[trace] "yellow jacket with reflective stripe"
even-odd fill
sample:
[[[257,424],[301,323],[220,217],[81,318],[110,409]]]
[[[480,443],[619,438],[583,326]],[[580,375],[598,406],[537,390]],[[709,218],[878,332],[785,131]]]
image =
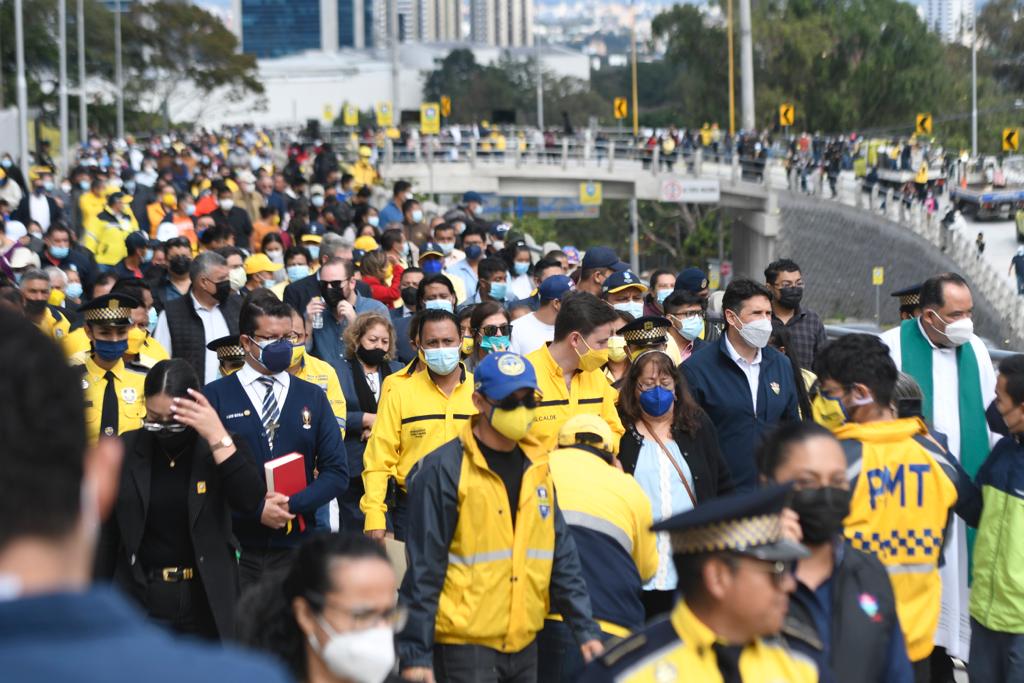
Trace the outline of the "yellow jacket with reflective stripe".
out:
[[[942,588],[938,565],[949,517],[958,497],[956,477],[940,446],[929,440],[926,426],[918,417],[898,420],[846,424],[834,431],[844,448],[853,492],[849,516],[844,521],[845,534],[855,549],[875,555],[887,569],[892,583],[900,623],[905,637],[909,659],[920,661],[931,653],[940,610]]]
[[[669,620],[655,621],[643,631],[617,644],[586,669],[580,681],[611,681],[633,683],[660,683],[664,681],[684,681],[688,683],[722,683],[724,679],[719,668],[714,644],[722,642],[714,632],[694,615],[684,600],[679,600]],[[819,680],[817,667],[811,659],[790,649],[778,638],[756,639],[742,648],[738,662],[742,683],[814,683]]]
[[[471,399],[474,389],[473,375],[460,366],[463,377],[450,396],[445,395],[434,382],[428,370],[420,364],[411,364],[406,371],[390,375],[385,382],[396,388],[381,392],[377,415],[364,455],[363,483],[365,492],[359,506],[365,514],[365,530],[385,529],[386,497],[388,478],[395,477],[399,486],[404,488],[407,473],[421,458],[457,436],[470,417],[476,412]]]
[[[119,411],[117,433],[122,434],[128,431],[141,428],[146,413],[144,395],[145,369],[138,366],[126,366],[121,359],[110,369],[113,374]],[[95,444],[99,437],[104,395],[107,383],[105,377],[106,371],[99,367],[89,354],[72,362],[79,361],[82,373],[82,388],[84,392],[86,431],[89,444]]]
[[[341,388],[337,373],[329,363],[309,354],[304,354],[301,368],[295,376],[320,387],[325,393],[335,417],[343,439],[345,435],[347,411],[347,404]]]
[[[506,653],[520,652],[536,638],[553,599],[563,608],[578,639],[585,640],[598,637],[599,631],[592,619],[586,587],[581,576],[574,541],[556,505],[555,490],[545,451],[530,443],[520,442],[525,459],[514,526],[509,510],[509,498],[503,478],[490,469],[473,433],[474,418],[467,421],[459,438],[448,442],[425,458],[409,475],[409,524],[406,549],[410,565],[402,586],[403,602],[410,607],[410,622],[399,638],[399,653],[403,666],[419,664],[428,657],[433,644],[475,644]]]
[[[619,440],[624,430],[615,405],[618,393],[609,383],[601,369],[586,372],[578,370],[573,376],[569,387],[567,388],[563,372],[545,345],[526,356],[535,369],[542,399],[538,404],[534,422],[530,429],[529,436],[547,450],[556,449],[558,433],[562,425],[571,416],[582,413],[590,413],[600,416],[609,424],[615,436],[613,442],[617,450]]]

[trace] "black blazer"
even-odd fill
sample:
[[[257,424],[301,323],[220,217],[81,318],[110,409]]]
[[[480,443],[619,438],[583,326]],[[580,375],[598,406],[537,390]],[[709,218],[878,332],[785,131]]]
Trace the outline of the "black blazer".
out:
[[[234,636],[234,615],[239,592],[237,556],[240,547],[232,532],[231,508],[254,514],[267,491],[254,459],[245,450],[244,440],[235,437],[236,453],[220,466],[215,463],[208,444],[200,437],[196,442],[188,491],[188,507],[196,569],[203,584],[216,625],[222,638]],[[103,527],[96,563],[96,577],[110,580],[144,604],[147,580],[137,556],[143,540],[150,497],[151,458],[159,456],[155,435],[142,429],[123,433],[124,455],[117,500],[112,515]]]
[[[727,465],[720,451],[715,427],[708,416],[701,410],[699,421],[700,425],[693,437],[677,429],[673,429],[673,438],[689,467],[693,477],[694,493],[698,503],[729,493],[735,488]],[[636,467],[640,450],[644,437],[638,432],[633,424],[624,424],[626,430],[619,442],[619,457],[624,471],[632,476]]]

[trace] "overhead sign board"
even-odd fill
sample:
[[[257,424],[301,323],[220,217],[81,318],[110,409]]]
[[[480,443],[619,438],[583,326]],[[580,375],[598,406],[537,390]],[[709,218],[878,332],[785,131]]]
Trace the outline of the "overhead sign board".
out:
[[[662,179],[659,195],[660,201],[676,203],[693,203],[714,204],[720,202],[720,184],[719,180],[693,179],[687,179],[675,177]]]

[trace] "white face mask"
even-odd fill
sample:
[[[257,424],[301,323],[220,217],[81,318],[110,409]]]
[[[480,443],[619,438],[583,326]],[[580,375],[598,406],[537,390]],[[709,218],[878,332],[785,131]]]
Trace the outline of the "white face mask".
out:
[[[317,621],[330,638],[326,645],[321,647],[315,636],[309,635],[308,641],[312,649],[318,654],[333,675],[358,683],[382,683],[395,665],[394,633],[390,628],[383,626],[348,633],[338,634],[323,618],[318,616]]]
[[[751,346],[760,349],[766,347],[772,333],[772,323],[770,319],[758,319],[745,324],[737,330],[743,340]]]
[[[231,199],[225,199],[219,201],[220,208],[227,212],[231,211],[234,206],[234,201]]]
[[[932,329],[944,336],[954,347],[958,347],[968,342],[974,333],[973,322],[972,318],[963,318],[951,323],[946,323],[946,327],[945,332],[941,332],[932,325]],[[945,321],[937,312],[933,311],[934,315],[945,323]]]
[[[229,281],[232,288],[236,291],[240,290],[245,285],[247,278],[244,267],[234,267],[229,272]]]

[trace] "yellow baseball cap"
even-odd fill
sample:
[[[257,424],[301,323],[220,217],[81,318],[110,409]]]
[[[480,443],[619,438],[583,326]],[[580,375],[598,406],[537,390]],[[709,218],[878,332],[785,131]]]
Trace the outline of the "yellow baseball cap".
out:
[[[611,429],[605,420],[594,414],[578,414],[569,418],[560,429],[558,436],[558,446],[563,447],[570,447],[580,444],[592,446],[608,453],[616,453],[617,447]]]
[[[367,252],[377,250],[379,246],[376,240],[371,235],[364,235],[355,240],[353,247]]]
[[[244,266],[246,275],[251,275],[262,272],[275,272],[283,268],[283,264],[274,263],[266,254],[258,253],[248,257],[244,262]]]

